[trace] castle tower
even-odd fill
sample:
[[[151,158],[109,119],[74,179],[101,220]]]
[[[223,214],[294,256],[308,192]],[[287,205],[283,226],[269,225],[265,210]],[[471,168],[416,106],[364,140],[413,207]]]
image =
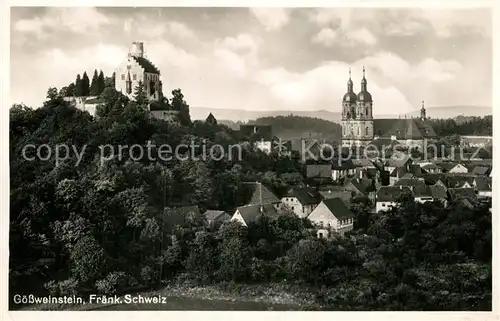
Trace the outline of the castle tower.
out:
[[[426,110],[424,106],[424,101],[422,101],[422,106],[420,112],[420,119],[424,121],[427,119],[426,116]]]
[[[143,58],[144,56],[144,46],[143,42],[133,42],[132,45],[131,53],[130,54],[135,57],[139,57]]]
[[[358,95],[354,94],[352,82],[349,71],[348,91],[344,96],[342,106],[342,146],[351,146],[353,145],[362,146],[366,145],[373,140],[374,135],[373,122],[372,103],[373,103],[371,94],[367,91],[367,81],[365,77],[365,69],[363,66],[363,77],[361,83],[361,90]]]

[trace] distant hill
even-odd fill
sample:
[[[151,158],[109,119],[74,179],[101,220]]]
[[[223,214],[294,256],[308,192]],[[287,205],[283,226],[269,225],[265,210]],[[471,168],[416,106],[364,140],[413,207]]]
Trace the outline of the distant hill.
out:
[[[249,120],[254,120],[263,117],[286,116],[291,114],[299,116],[324,119],[328,121],[339,122],[340,120],[341,114],[337,112],[332,112],[324,110],[316,111],[300,111],[282,110],[260,111],[241,110],[233,109],[218,109],[202,107],[196,107],[190,106],[190,115],[192,120],[204,120],[210,112],[214,115],[217,120],[226,120],[234,122],[241,121],[245,122]]]
[[[226,120],[233,122],[254,120],[258,118],[267,117],[284,116],[293,115],[314,118],[318,118],[332,122],[340,122],[341,114],[338,112],[334,112],[325,110],[313,111],[272,110],[270,111],[260,111],[229,109],[219,109],[203,107],[196,107],[190,106],[191,119],[196,120],[204,120],[211,111],[218,121]],[[458,116],[484,116],[492,114],[492,108],[484,106],[427,106],[427,115],[432,118],[454,118]],[[374,114],[375,118],[398,118],[398,115],[382,115]],[[420,115],[420,111],[416,110],[408,115],[416,117]]]
[[[479,117],[483,117],[488,115],[492,115],[492,108],[485,106],[431,106],[426,108],[426,114],[431,118],[437,119],[456,118],[460,121],[460,117],[470,117],[474,116]],[[420,116],[420,111],[418,110],[410,114],[412,116]]]
[[[240,124],[264,124],[271,125],[273,134],[274,135],[286,140],[296,140],[302,138],[315,139],[319,139],[331,142],[334,142],[339,140],[341,136],[341,128],[340,124],[319,118],[291,115],[287,116],[274,116],[257,118],[256,120],[249,120],[248,122],[221,120],[218,122],[235,130],[239,129]]]
[[[290,140],[297,140],[301,138],[318,139],[324,140],[330,142],[335,142],[340,140],[342,131],[341,126],[337,123],[319,118],[301,116],[295,115],[268,117],[262,117],[248,123],[253,124],[268,124],[272,126],[273,135],[275,135],[283,139]]]

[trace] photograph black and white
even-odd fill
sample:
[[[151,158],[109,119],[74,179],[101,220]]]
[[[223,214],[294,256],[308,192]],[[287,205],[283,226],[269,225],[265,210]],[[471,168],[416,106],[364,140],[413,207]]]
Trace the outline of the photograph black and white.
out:
[[[415,7],[337,7],[324,8],[246,7],[10,7],[9,141],[10,196],[8,266],[8,309],[15,311],[493,311],[492,253],[493,143],[493,8]]]

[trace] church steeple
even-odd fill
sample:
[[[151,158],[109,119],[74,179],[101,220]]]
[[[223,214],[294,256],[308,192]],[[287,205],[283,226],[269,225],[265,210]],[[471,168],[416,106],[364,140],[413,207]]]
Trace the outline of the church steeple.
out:
[[[424,101],[422,101],[422,106],[420,112],[420,117],[422,120],[426,120],[426,110],[424,106]]]
[[[367,81],[365,77],[365,68],[363,65],[363,77],[361,81],[361,91],[363,92],[367,91]]]
[[[347,91],[349,92],[353,92],[353,82],[351,78],[351,70],[349,67],[349,79],[347,85]]]

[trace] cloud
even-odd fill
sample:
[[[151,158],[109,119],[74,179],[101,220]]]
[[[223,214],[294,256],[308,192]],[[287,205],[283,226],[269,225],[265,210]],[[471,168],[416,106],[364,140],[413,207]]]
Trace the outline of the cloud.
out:
[[[349,33],[348,38],[349,39],[353,40],[354,42],[367,44],[368,45],[373,45],[377,43],[377,39],[375,37],[370,31],[365,28],[360,28],[362,29],[356,29]]]
[[[334,45],[336,40],[338,37],[338,33],[330,28],[323,28],[312,38],[312,42],[315,43],[321,44],[326,47],[330,47]]]
[[[451,60],[444,60],[440,61],[430,58],[425,59],[413,67],[404,59],[390,52],[381,52],[377,54],[363,59],[360,62],[370,70],[374,71],[378,75],[389,78],[392,82],[402,83],[415,81],[420,82],[442,83],[454,79],[463,68],[459,62]]]
[[[104,25],[110,24],[110,20],[104,15],[97,11],[97,9],[90,7],[78,7],[76,8],[48,8],[44,14],[40,17],[36,17],[29,19],[20,19],[15,23],[13,28],[18,32],[34,34],[41,37],[44,37],[46,33],[52,32],[56,30],[68,30],[71,32],[79,34],[96,32]]]
[[[312,10],[308,18],[320,27],[337,27],[350,37],[353,37],[352,31],[356,29],[360,30],[371,30],[374,34],[397,36],[407,36],[429,32],[433,33],[439,37],[450,37],[464,33],[477,33],[491,38],[491,28],[492,30],[491,15],[486,15],[487,9],[438,9],[434,8],[424,9],[389,9],[383,8],[377,9],[355,8],[324,8]],[[365,39],[369,39],[365,31],[363,31]]]
[[[348,71],[350,66],[343,62],[333,61],[321,65],[315,68],[302,73],[297,73],[291,72],[283,68],[275,68],[262,71],[257,74],[255,80],[266,86],[273,97],[285,105],[292,106],[296,109],[309,110],[319,109],[334,110],[340,110],[341,100],[346,91],[346,87]],[[407,100],[404,94],[396,88],[392,86],[382,87],[370,79],[368,89],[374,98],[374,114],[389,114],[409,112],[415,108]],[[361,66],[360,62],[355,62],[353,70],[353,79],[361,79]],[[346,75],[346,77],[334,77],[331,75]],[[392,109],[391,106],[398,106],[397,110]]]
[[[279,30],[289,22],[290,18],[290,9],[282,8],[250,8],[251,13],[257,18],[267,31],[272,31]]]
[[[196,37],[194,31],[184,24],[176,21],[173,21],[168,23],[168,29],[171,34],[183,39],[195,39]]]

